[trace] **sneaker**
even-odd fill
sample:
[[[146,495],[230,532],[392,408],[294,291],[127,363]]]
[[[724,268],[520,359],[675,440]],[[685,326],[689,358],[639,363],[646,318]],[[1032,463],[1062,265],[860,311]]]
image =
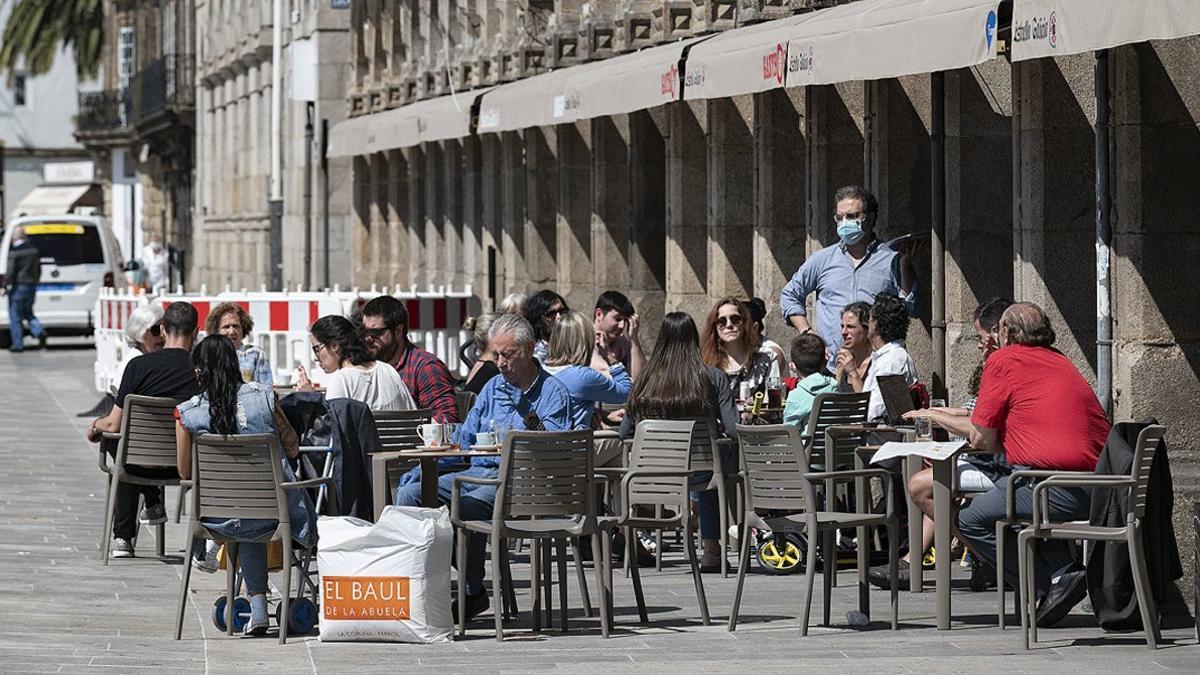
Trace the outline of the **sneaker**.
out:
[[[123,538],[113,538],[111,542],[110,556],[113,558],[130,558],[134,557],[134,546],[131,540]]]
[[[889,565],[878,565],[870,568],[868,574],[868,579],[871,584],[882,590],[891,590],[891,577],[889,571]],[[902,559],[898,561],[897,588],[907,588],[910,583],[911,577],[911,572],[909,562]]]
[[[934,569],[936,565],[936,549],[932,546],[922,559],[922,565],[924,569]]]
[[[248,636],[262,636],[266,634],[269,627],[269,616],[267,604],[267,597],[264,593],[250,596],[250,600],[251,610],[250,617],[243,631],[243,635]]]
[[[972,559],[970,563],[971,569],[971,574],[969,585],[970,590],[974,592],[981,592],[996,588],[996,572],[994,567],[988,563]]]
[[[44,330],[37,338],[39,349],[45,350],[47,347],[47,335]]]
[[[192,557],[191,562],[193,569],[202,572],[211,574],[217,572],[219,568],[218,558],[219,546],[210,542],[203,557]]]
[[[139,517],[141,523],[149,525],[159,525],[167,522],[168,518],[163,503],[147,506],[141,510]]]
[[[640,546],[652,557],[656,555],[657,551],[657,543],[656,538],[646,531],[638,531],[637,535]]]
[[[1074,607],[1087,596],[1087,585],[1086,570],[1081,566],[1076,565],[1053,581],[1050,590],[1037,606],[1036,619],[1037,626],[1043,628],[1053,626],[1067,616]]]
[[[485,611],[490,607],[490,599],[487,592],[481,592],[476,595],[466,595],[466,620],[470,621]],[[458,610],[457,593],[452,600],[451,612],[453,620],[457,622],[459,614]]]
[[[703,573],[714,573],[721,571],[721,557],[719,553],[713,552],[703,552],[699,561],[700,571]]]

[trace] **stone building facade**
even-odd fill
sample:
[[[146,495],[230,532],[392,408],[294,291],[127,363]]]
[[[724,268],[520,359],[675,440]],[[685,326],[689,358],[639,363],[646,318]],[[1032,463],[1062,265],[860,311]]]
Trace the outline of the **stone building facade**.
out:
[[[354,281],[359,284],[472,284],[487,306],[508,292],[555,288],[575,307],[589,308],[600,290],[627,290],[652,334],[664,312],[680,309],[702,318],[716,298],[757,295],[775,309],[781,288],[809,253],[834,241],[832,194],[841,184],[864,184],[881,198],[880,227],[885,238],[929,229],[935,204],[931,191],[935,148],[944,161],[946,383],[952,402],[966,397],[966,382],[978,358],[970,316],[977,304],[997,295],[1036,302],[1050,311],[1059,346],[1095,384],[1097,355],[1095,232],[1094,55],[1081,55],[1013,63],[1002,57],[933,78],[930,74],[787,89],[721,99],[678,102],[628,114],[499,133],[482,133],[354,158]],[[1109,51],[1112,212],[1113,416],[1119,420],[1153,415],[1168,425],[1181,545],[1189,542],[1191,501],[1200,496],[1200,419],[1189,406],[1200,397],[1200,320],[1191,309],[1200,303],[1200,284],[1190,282],[1200,234],[1191,206],[1200,196],[1200,66],[1200,37],[1122,46]],[[841,3],[683,0],[605,2],[454,0],[429,2],[366,0],[353,3],[348,113],[358,116],[695,35]],[[924,298],[908,340],[923,375],[933,368],[930,255],[916,261]],[[933,96],[944,100],[944,137],[934,137]],[[773,311],[768,334],[783,342],[789,334]]]
[[[204,284],[214,291],[225,286],[256,289],[270,282],[268,216],[272,67],[284,68],[281,118],[283,217],[282,237],[283,281],[287,287],[347,284],[352,280],[352,264],[349,255],[350,161],[322,159],[325,130],[345,117],[350,10],[337,3],[283,0],[283,63],[272,63],[273,3],[268,1],[195,0],[197,95],[195,253],[192,259],[194,286]]]

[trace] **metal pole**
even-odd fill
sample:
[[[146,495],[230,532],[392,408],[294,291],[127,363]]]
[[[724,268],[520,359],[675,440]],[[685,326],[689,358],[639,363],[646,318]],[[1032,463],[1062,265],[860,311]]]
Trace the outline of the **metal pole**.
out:
[[[314,104],[310,101],[306,106],[305,141],[305,164],[303,201],[304,217],[304,263],[303,282],[306,290],[311,290],[312,244],[313,183],[313,174]]]
[[[1106,413],[1112,415],[1112,332],[1110,270],[1110,252],[1111,236],[1109,179],[1109,55],[1108,50],[1096,51],[1094,87],[1096,112],[1094,132],[1095,174],[1096,283],[1097,367],[1097,396]]]
[[[283,72],[282,53],[283,0],[273,0],[272,41],[272,84],[270,106],[270,170],[268,212],[269,218],[269,237],[270,259],[269,281],[271,290],[283,290],[282,259],[282,217],[283,211],[281,174],[282,166],[281,127],[282,101],[282,76]]]
[[[945,271],[945,72],[933,72],[931,76],[931,294],[931,331],[933,354],[933,374],[931,380],[931,391],[940,398],[946,398],[946,312]]]
[[[321,118],[321,134],[320,157],[322,180],[322,196],[323,242],[323,287],[327,289],[331,288],[330,239],[330,213],[329,198],[330,192],[328,162],[326,156],[328,141],[329,124],[327,119]]]

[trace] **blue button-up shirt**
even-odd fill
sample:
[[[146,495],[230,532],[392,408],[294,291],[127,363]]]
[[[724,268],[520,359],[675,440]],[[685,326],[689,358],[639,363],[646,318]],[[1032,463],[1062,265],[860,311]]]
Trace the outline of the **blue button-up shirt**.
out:
[[[460,443],[464,445],[474,445],[477,432],[489,432],[491,421],[505,424],[515,431],[526,429],[525,418],[531,411],[537,415],[546,431],[563,431],[572,429],[570,413],[570,395],[565,386],[540,368],[534,384],[527,390],[522,391],[510,383],[501,375],[496,376],[484,386],[461,428]],[[500,463],[497,457],[472,457],[472,465],[495,467]]]
[[[900,282],[901,256],[899,252],[876,239],[868,246],[865,258],[856,267],[844,244],[838,243],[819,250],[806,260],[782,291],[780,298],[781,311],[785,321],[792,316],[807,316],[805,301],[810,292],[817,292],[815,330],[825,342],[830,354],[829,367],[833,370],[836,351],[842,343],[840,332],[841,316],[845,306],[858,301],[873,303],[876,295],[882,293],[894,293],[908,304],[910,313],[915,314],[916,285],[908,295],[902,292]]]

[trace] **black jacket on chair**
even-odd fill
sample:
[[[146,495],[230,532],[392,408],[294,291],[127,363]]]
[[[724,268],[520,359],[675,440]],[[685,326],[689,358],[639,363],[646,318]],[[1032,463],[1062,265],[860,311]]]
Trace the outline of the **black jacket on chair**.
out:
[[[370,454],[380,450],[378,434],[370,409],[362,402],[345,398],[325,400],[322,394],[314,392],[297,392],[280,399],[281,407],[300,437],[302,445],[324,445],[327,441],[332,443],[334,465],[333,476],[337,489],[339,515],[355,517],[372,522],[374,514],[370,468]]]
[[[1174,497],[1166,444],[1163,440],[1158,448],[1151,468],[1146,512],[1142,525],[1142,536],[1152,594],[1161,613],[1170,585],[1183,574],[1172,521]],[[1143,629],[1126,545],[1114,542],[1093,542],[1087,565],[1088,591],[1094,612],[1101,627],[1109,631],[1130,631]],[[1147,426],[1158,423],[1151,418],[1142,422],[1125,422],[1114,425],[1097,464],[1096,473],[1106,475],[1130,475],[1138,434]],[[1097,526],[1120,527],[1126,524],[1129,488],[1095,488],[1092,493],[1090,523]]]

